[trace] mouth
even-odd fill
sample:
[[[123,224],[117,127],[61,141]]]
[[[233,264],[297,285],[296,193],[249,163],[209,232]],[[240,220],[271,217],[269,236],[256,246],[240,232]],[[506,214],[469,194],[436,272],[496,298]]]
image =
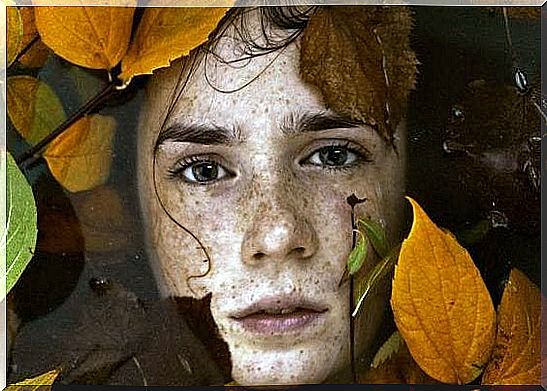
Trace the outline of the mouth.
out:
[[[295,300],[290,298],[280,297],[274,297],[261,300],[230,317],[248,331],[256,334],[269,335],[276,335],[285,334],[298,331],[317,323],[323,318],[328,310],[326,306],[316,303],[303,300]]]

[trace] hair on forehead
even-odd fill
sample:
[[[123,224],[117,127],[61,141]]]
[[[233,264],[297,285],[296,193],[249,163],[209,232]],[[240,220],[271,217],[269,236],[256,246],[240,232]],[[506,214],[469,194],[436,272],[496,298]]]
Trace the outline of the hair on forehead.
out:
[[[243,46],[242,57],[249,58],[279,50],[295,40],[307,25],[308,21],[315,10],[317,6],[293,7],[266,7],[234,8],[229,12],[213,33],[208,45],[205,45],[203,49],[207,51],[214,51],[217,42],[229,31],[231,36]]]

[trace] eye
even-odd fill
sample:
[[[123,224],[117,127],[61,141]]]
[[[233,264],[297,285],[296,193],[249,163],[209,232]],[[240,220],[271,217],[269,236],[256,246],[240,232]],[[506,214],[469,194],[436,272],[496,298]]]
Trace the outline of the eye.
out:
[[[305,163],[317,166],[329,167],[333,168],[350,166],[362,159],[359,153],[346,146],[330,145],[332,146],[326,146],[319,149],[312,153],[305,161]]]
[[[202,185],[216,182],[230,176],[230,173],[220,164],[212,159],[201,157],[191,157],[178,162],[177,162],[175,167],[169,171],[170,176],[174,178],[179,178],[189,183]]]

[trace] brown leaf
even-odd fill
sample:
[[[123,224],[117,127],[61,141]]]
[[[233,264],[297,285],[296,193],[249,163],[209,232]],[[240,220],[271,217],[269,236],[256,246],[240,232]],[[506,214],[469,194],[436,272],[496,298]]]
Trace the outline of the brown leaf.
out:
[[[74,210],[66,205],[59,204],[59,205],[49,203],[49,199],[41,197],[37,199],[38,215],[38,227],[39,235],[37,243],[37,249],[51,254],[74,254],[83,252],[84,246],[84,241],[80,224]]]
[[[31,76],[14,76],[7,79],[7,110],[10,119],[16,129],[32,146],[49,134],[67,118],[60,100],[50,87],[46,84]]]
[[[541,296],[540,290],[518,269],[513,269],[506,285],[498,311],[498,327],[495,345],[491,360],[486,369],[482,380],[482,384],[540,384],[541,368],[540,346]]]
[[[304,80],[317,86],[322,93],[328,107],[353,119],[375,126],[384,139],[391,141],[395,129],[405,112],[407,97],[415,82],[416,64],[415,54],[409,48],[409,37],[411,26],[411,18],[407,8],[397,7],[369,6],[365,7],[338,6],[322,8],[313,15],[303,35],[300,64],[300,71]]]
[[[59,56],[77,65],[90,68],[109,70],[118,64],[127,51],[131,34],[134,8],[130,7],[85,7],[81,6],[65,7],[50,7],[43,6],[35,8],[35,15],[36,25],[43,42],[53,50]]]
[[[359,380],[359,384],[438,384],[438,382],[430,377],[416,364],[399,332],[395,331],[391,336],[382,346],[375,355],[370,370],[360,375]]]
[[[442,382],[464,384],[472,381],[480,374],[490,358],[495,336],[495,314],[491,298],[483,281],[468,252],[458,244],[454,236],[438,228],[414,200],[408,198],[414,210],[414,221],[408,238],[403,242],[394,277],[391,304],[397,326],[416,362],[428,375]]]
[[[85,239],[85,246],[87,251],[96,252],[108,252],[130,247],[134,231],[131,217],[128,212],[128,208],[124,206],[123,202],[118,192],[113,188],[106,186],[100,186],[92,191],[75,194],[71,199],[81,224],[81,228]]]
[[[23,31],[23,25],[21,15],[17,7],[6,7],[7,49],[7,59],[6,57],[7,66],[10,66],[15,59],[19,53],[22,47]]]
[[[32,44],[26,53],[23,54],[18,60],[21,65],[28,68],[38,68],[44,65],[48,57],[50,52],[48,48],[39,38],[35,23],[34,12],[34,7],[19,7],[23,23],[23,35],[21,47],[22,51],[28,45]]]
[[[188,54],[191,50],[206,41],[209,35],[215,28],[228,9],[223,7],[192,7],[164,8],[146,8],[136,33],[127,54],[122,61],[122,72],[119,77],[127,83],[136,75],[150,74],[156,69],[169,66],[171,61]]]
[[[97,114],[84,117],[75,123],[50,144],[43,154],[53,175],[62,186],[72,192],[88,190],[103,184],[108,179],[112,158],[112,144],[116,123],[114,118]]]

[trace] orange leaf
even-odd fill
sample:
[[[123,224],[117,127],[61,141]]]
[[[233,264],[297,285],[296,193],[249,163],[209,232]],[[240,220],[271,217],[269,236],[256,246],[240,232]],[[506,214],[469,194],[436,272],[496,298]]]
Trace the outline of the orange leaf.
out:
[[[406,345],[399,332],[396,330],[377,352],[374,358],[369,371],[359,376],[359,384],[437,384],[439,383],[423,372],[413,359]]]
[[[72,192],[82,191],[91,189],[104,183],[108,179],[112,158],[112,144],[116,123],[114,118],[96,114],[84,117],[75,123],[49,145],[43,154],[53,175],[62,186]]]
[[[414,219],[409,237],[403,242],[394,278],[391,302],[397,326],[415,360],[428,375],[442,382],[464,384],[474,380],[482,371],[490,356],[495,336],[495,314],[492,302],[486,287],[468,252],[459,245],[453,235],[438,228],[414,200],[408,198],[413,207]]]
[[[122,61],[122,72],[119,77],[127,83],[136,75],[150,74],[156,69],[169,66],[171,61],[188,54],[194,48],[206,41],[210,33],[214,30],[221,18],[225,15],[227,8],[211,7],[183,7],[179,8],[147,8],[144,12],[135,36],[125,57]]]
[[[540,384],[541,368],[540,347],[541,295],[539,289],[519,270],[513,269],[506,285],[498,311],[498,327],[496,341],[491,361],[486,368],[482,383],[487,384]]]
[[[127,51],[132,27],[134,8],[128,7],[85,7],[81,6],[67,7],[48,7],[42,6],[35,9],[36,26],[44,43],[52,49],[56,54],[73,63],[88,68],[109,70],[118,64]]]
[[[19,11],[16,7],[6,7],[7,49],[7,56],[6,61],[8,67],[13,62],[19,53],[22,47],[23,31],[23,27],[21,15]]]

